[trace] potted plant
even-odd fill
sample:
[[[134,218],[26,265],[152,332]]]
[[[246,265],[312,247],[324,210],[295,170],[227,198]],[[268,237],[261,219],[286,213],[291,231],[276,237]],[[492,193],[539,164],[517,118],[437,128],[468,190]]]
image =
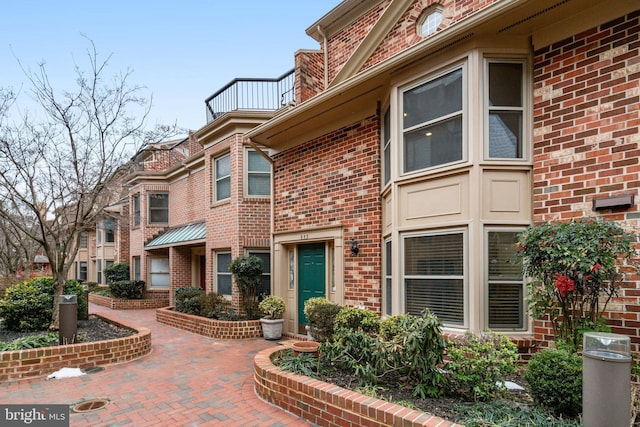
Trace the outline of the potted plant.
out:
[[[282,298],[274,295],[269,295],[262,300],[259,304],[259,309],[264,316],[260,319],[262,326],[264,338],[268,340],[276,340],[281,338],[284,320],[283,315],[286,309],[286,304]]]
[[[261,277],[263,273],[262,260],[258,257],[251,254],[246,256],[240,256],[234,259],[229,266],[229,271],[233,274],[239,291],[241,296],[241,304],[248,319],[257,319],[259,314],[258,312],[257,289],[261,282]]]

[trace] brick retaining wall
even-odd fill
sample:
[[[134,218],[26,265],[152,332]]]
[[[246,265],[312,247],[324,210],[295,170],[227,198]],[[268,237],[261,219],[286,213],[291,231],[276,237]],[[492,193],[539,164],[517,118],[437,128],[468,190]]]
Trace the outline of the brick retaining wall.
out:
[[[451,427],[459,425],[430,414],[414,410],[372,397],[365,396],[338,386],[310,378],[283,371],[271,363],[270,357],[274,352],[282,350],[282,347],[273,347],[259,352],[254,359],[254,377],[256,393],[265,400],[280,407],[293,414],[320,426],[398,426],[409,427],[426,426]]]
[[[225,321],[213,319],[177,312],[172,309],[172,307],[162,308],[156,310],[156,320],[160,323],[208,337],[220,339],[241,339],[256,338],[262,336],[262,328],[259,320],[237,321]]]
[[[98,305],[107,307],[114,310],[127,310],[150,309],[155,309],[169,306],[169,301],[168,297],[164,298],[138,299],[125,299],[113,298],[90,293],[89,296],[89,302]]]
[[[127,337],[108,340],[60,346],[46,347],[34,349],[0,352],[0,381],[9,381],[37,377],[50,374],[64,367],[83,368],[106,365],[134,360],[147,354],[151,351],[151,331],[147,328],[137,328],[114,319],[106,314],[101,314],[97,315],[108,322],[136,330],[137,334]]]

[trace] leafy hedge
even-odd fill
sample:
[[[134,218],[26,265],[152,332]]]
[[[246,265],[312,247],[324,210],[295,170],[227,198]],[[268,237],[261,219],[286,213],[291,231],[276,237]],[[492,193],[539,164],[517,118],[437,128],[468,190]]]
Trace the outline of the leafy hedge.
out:
[[[139,280],[122,280],[118,281],[112,282],[108,285],[112,296],[116,298],[127,299],[143,299],[144,293],[145,281]]]
[[[49,277],[37,277],[19,283],[7,289],[4,297],[0,302],[0,318],[4,319],[4,325],[6,329],[20,332],[46,330],[50,324],[53,310],[53,279]],[[78,303],[78,317],[82,315],[86,310],[88,302],[84,296],[84,290],[81,284],[74,280],[69,280],[65,283],[63,294],[67,295],[76,294]]]

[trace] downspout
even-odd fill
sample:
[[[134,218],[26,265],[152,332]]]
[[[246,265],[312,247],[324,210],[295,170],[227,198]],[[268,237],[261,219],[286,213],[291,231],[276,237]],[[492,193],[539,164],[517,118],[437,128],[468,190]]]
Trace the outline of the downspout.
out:
[[[318,33],[322,36],[323,50],[324,73],[324,86],[323,90],[326,90],[328,86],[328,63],[327,38],[320,25],[317,25],[317,29]]]

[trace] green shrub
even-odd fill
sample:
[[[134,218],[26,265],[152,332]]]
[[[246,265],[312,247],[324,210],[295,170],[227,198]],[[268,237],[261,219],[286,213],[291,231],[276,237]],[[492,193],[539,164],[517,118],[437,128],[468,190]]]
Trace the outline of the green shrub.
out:
[[[202,292],[199,297],[198,303],[200,307],[200,311],[199,315],[209,318],[221,320],[238,320],[239,317],[232,307],[231,301],[225,298],[224,295],[215,292],[206,294]],[[196,303],[192,301],[194,311],[196,307]]]
[[[257,291],[261,283],[262,279],[263,270],[261,258],[254,255],[247,255],[235,258],[229,265],[229,270],[233,275],[240,293],[242,302],[242,307],[246,315],[250,319],[255,319],[259,318]]]
[[[578,354],[563,350],[546,349],[534,354],[529,361],[525,377],[529,387],[529,391],[535,402],[547,408],[556,414],[574,417],[581,413],[582,409],[582,359]]]
[[[117,282],[121,281],[125,281],[130,279],[130,269],[129,264],[125,263],[115,263],[109,265],[105,267],[103,272],[108,284],[109,283]]]
[[[264,316],[268,319],[281,319],[283,314],[286,309],[286,305],[283,299],[280,297],[272,295],[269,295],[262,300],[259,304],[259,309]]]
[[[334,326],[334,330],[337,331],[345,329],[353,331],[357,331],[359,330],[367,334],[377,334],[379,332],[380,324],[380,317],[374,312],[365,308],[351,307],[343,307],[338,313],[335,318]]]
[[[206,293],[199,287],[181,287],[176,289],[175,294],[175,311],[181,312],[187,314],[200,315],[203,309],[202,305],[203,301],[202,298]]]
[[[57,345],[59,340],[58,333],[50,332],[40,335],[36,335],[19,338],[9,342],[4,342],[0,343],[0,351],[11,351],[18,350],[39,348]]]
[[[444,378],[440,369],[446,344],[442,336],[440,320],[425,309],[421,316],[403,315],[394,316],[378,324],[383,333],[376,335],[373,318],[369,315],[353,310],[345,310],[344,325],[336,328],[333,340],[323,343],[321,349],[321,357],[326,358],[330,364],[349,371],[358,376],[363,386],[374,386],[378,380],[386,375],[398,377],[410,384],[414,386],[413,394],[423,398],[441,395]],[[364,328],[358,327],[352,328],[344,326],[350,323],[346,320],[352,320],[359,318],[366,319]]]
[[[31,331],[46,330],[51,321],[53,306],[53,279],[49,277],[37,277],[14,285],[6,290],[4,299],[0,300],[0,318],[4,318],[4,327],[9,330],[20,331]],[[77,296],[78,306],[78,314],[80,317],[86,308],[88,303],[84,297],[84,291],[82,285],[74,280],[67,280],[62,294],[69,295],[73,294]]]
[[[335,304],[323,297],[313,297],[308,299],[304,303],[304,313],[307,319],[307,325],[309,326],[312,337],[319,342],[323,342],[332,338],[334,331],[334,324],[336,315],[340,312],[341,306]]]
[[[118,281],[112,282],[109,285],[109,289],[114,298],[129,299],[142,299],[144,295],[144,290],[145,282],[140,280],[122,280]]]
[[[516,371],[518,358],[517,347],[504,335],[491,332],[486,332],[479,335],[467,333],[461,341],[451,344],[448,349],[449,361],[446,366],[451,391],[464,397],[476,401],[486,401],[495,398],[504,389],[498,385],[507,377]]]

